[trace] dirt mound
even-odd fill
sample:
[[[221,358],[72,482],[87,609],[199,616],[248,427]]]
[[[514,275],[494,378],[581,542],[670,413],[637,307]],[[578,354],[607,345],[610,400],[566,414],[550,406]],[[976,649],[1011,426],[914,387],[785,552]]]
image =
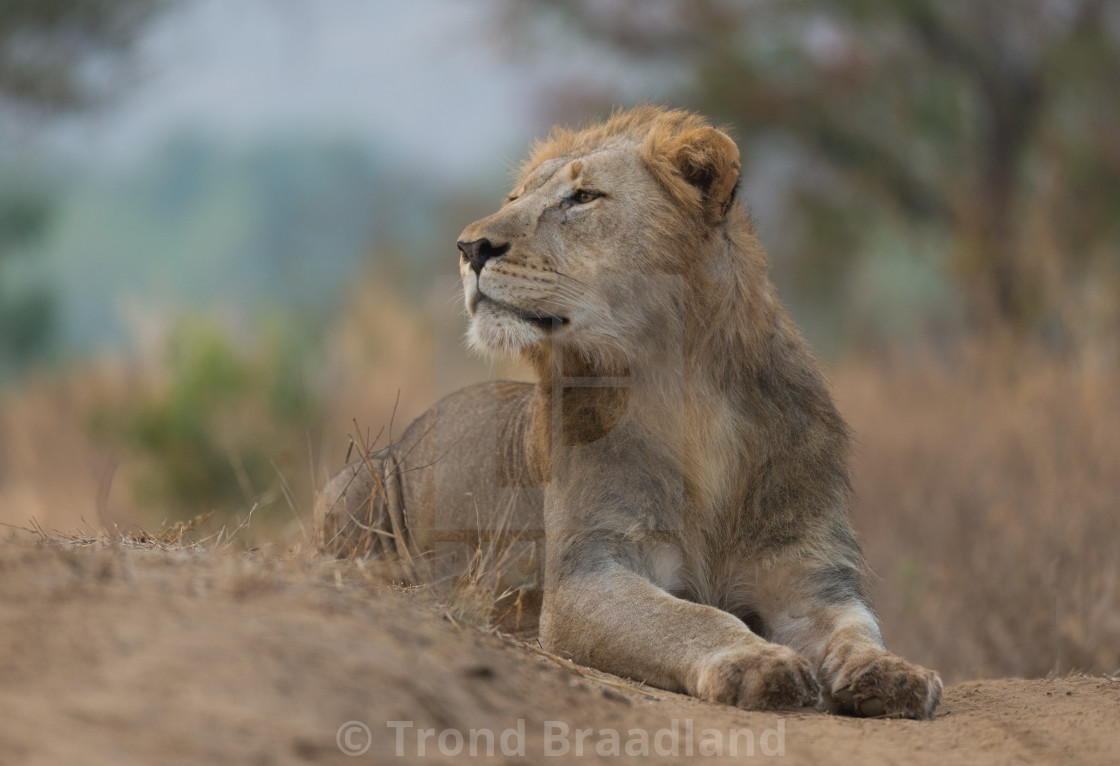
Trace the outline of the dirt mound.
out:
[[[513,639],[453,624],[423,592],[386,589],[377,571],[347,563],[214,551],[129,549],[118,545],[52,546],[15,541],[0,547],[0,763],[374,763],[483,758],[499,762],[554,760],[611,761],[617,755],[648,755],[670,761],[781,757],[786,763],[1115,763],[1120,753],[1120,680],[1088,677],[970,682],[948,687],[942,709],[932,722],[852,719],[813,713],[751,713],[708,704],[558,662]]]

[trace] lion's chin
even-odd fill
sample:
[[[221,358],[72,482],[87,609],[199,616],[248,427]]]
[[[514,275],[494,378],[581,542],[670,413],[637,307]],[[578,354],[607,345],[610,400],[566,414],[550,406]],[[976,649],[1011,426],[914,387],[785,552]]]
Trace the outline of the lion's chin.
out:
[[[539,327],[511,315],[499,316],[476,314],[470,324],[467,336],[468,346],[481,353],[499,353],[516,355],[546,340],[547,333]]]
[[[517,354],[544,341],[558,327],[569,324],[567,319],[553,316],[542,316],[534,312],[523,310],[486,298],[476,299],[470,305],[471,321],[467,337],[469,345],[476,351]]]

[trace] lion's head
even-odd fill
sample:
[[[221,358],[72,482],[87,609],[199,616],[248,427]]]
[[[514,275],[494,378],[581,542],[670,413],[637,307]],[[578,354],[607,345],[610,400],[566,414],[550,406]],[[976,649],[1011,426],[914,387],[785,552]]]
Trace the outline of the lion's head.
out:
[[[467,226],[457,242],[467,308],[471,318],[469,339],[474,348],[529,354],[545,344],[557,344],[598,358],[616,349],[625,355],[649,337],[651,317],[681,314],[682,279],[693,282],[699,271],[712,275],[713,263],[698,263],[698,252],[720,239],[716,235],[729,218],[739,174],[739,154],[734,141],[697,114],[651,106],[614,114],[605,124],[580,131],[559,129],[534,147],[514,188],[497,213]]]

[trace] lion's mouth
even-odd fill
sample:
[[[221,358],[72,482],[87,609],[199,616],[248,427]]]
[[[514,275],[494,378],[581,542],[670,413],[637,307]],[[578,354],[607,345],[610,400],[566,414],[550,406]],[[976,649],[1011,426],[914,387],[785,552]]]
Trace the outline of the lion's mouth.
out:
[[[569,323],[569,318],[538,310],[531,310],[519,308],[486,295],[479,290],[472,296],[469,309],[472,316],[476,314],[479,305],[485,301],[507,312],[528,323],[538,327],[543,330],[549,331]]]
[[[554,329],[558,326],[562,326],[570,323],[568,318],[545,313],[529,312],[517,309],[513,309],[513,313],[519,318],[544,330],[550,331]]]

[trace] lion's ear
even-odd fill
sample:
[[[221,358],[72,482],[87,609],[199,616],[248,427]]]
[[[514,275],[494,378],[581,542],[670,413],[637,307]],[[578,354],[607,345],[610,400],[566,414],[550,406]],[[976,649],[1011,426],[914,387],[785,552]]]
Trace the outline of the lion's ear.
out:
[[[716,224],[723,220],[732,204],[739,178],[740,156],[736,143],[725,133],[712,127],[704,127],[685,132],[675,137],[671,145],[666,148],[667,157],[684,180],[701,193],[704,217],[709,224]]]

